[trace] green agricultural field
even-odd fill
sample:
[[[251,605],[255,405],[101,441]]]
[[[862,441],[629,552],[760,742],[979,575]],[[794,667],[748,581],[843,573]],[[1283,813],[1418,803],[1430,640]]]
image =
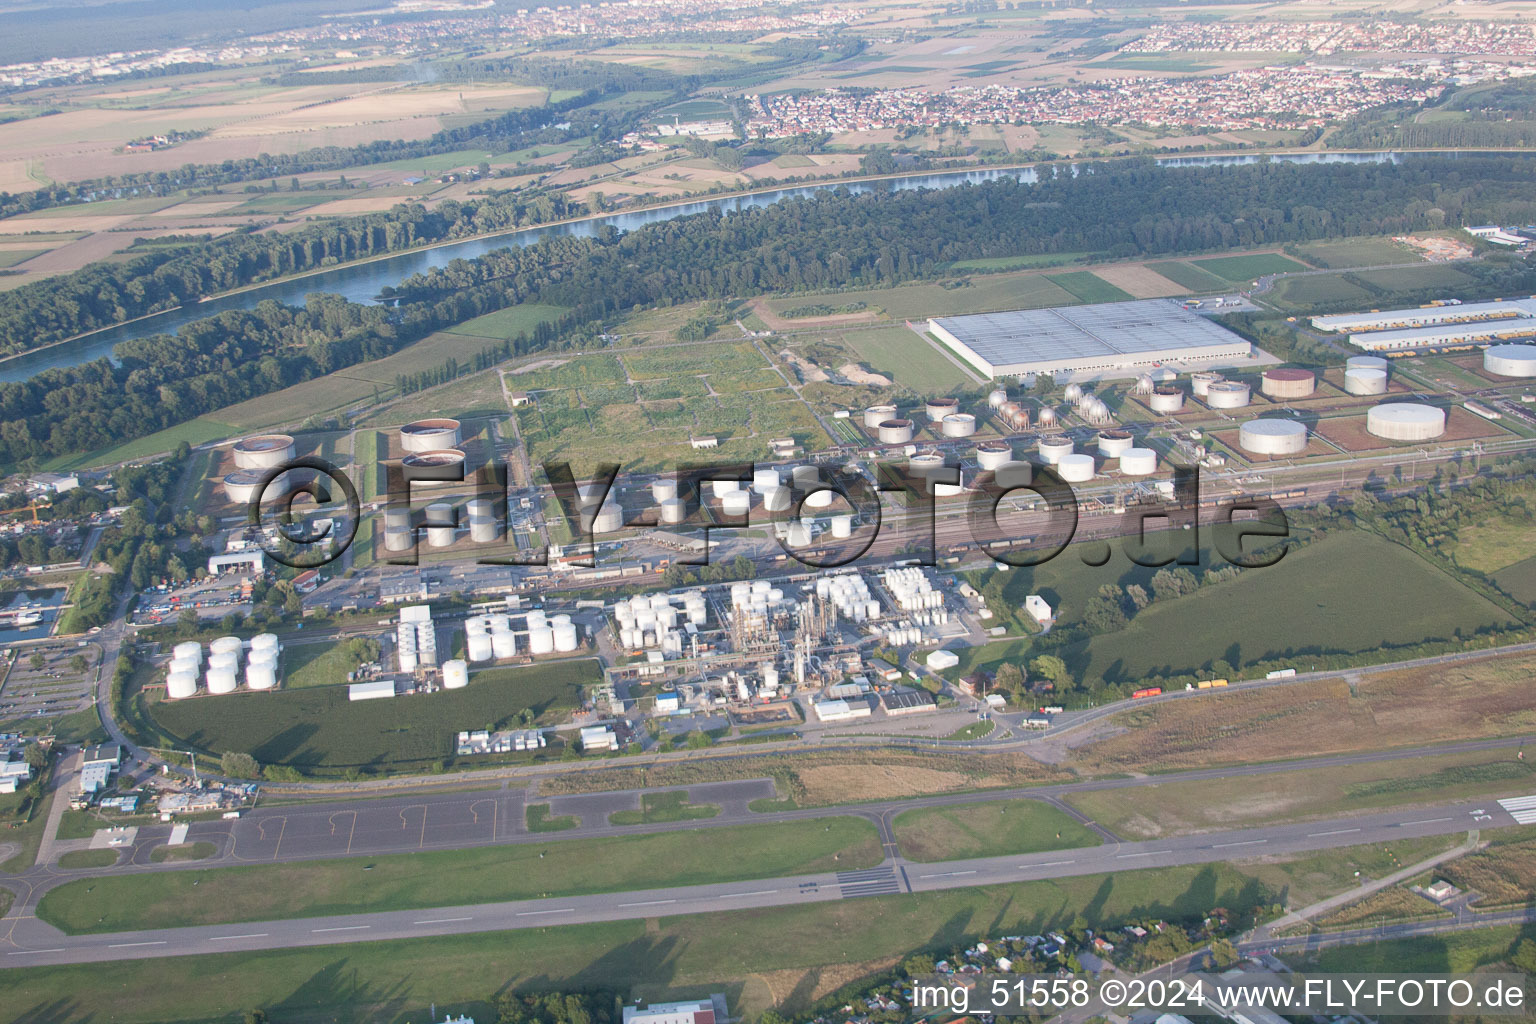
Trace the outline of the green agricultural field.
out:
[[[1148,268],[1195,293],[1202,293],[1230,290],[1230,282],[1191,263],[1180,261],[1170,261],[1150,264]]]
[[[1367,651],[1388,644],[1409,644],[1510,622],[1508,614],[1401,546],[1363,531],[1333,535],[1288,553],[1276,566],[1246,570],[1239,578],[1180,598],[1153,603],[1122,630],[1094,637],[1061,650],[1075,676],[1092,681],[1131,682],[1152,674],[1192,673],[1219,659],[1238,667],[1265,660],[1293,658],[1304,667],[1310,655]],[[1007,608],[1021,608],[1024,595],[1037,592],[1059,609],[1059,623],[1070,623],[1104,582],[1148,584],[1154,570],[1136,566],[1118,552],[1105,567],[1089,567],[1070,550],[1042,566],[1008,572],[1003,592]],[[1217,557],[1209,549],[1201,555],[1203,565]],[[1392,603],[1378,600],[1383,591],[1396,595]]]
[[[226,439],[240,433],[240,427],[206,417],[200,417],[111,448],[85,454],[61,456],[45,463],[44,470],[59,471],[84,467],[109,466],[132,460],[173,451],[183,441],[191,445]]]
[[[832,966],[890,962],[917,951],[941,953],[983,937],[1066,928],[1080,912],[1091,927],[1106,929],[1147,917],[1196,922],[1215,905],[1241,916],[1282,897],[1251,874],[1226,863],[906,895],[897,895],[778,908],[481,934],[167,959],[147,971],[142,963],[125,962],[6,970],[6,999],[17,1017],[66,1024],[112,1019],[120,1024],[157,1024],[169,1020],[232,1020],[251,1007],[263,1007],[275,1020],[420,1020],[430,1002],[494,1019],[490,1002],[499,992],[597,986],[658,999],[679,991],[725,991],[735,1012],[754,1016],[775,1005],[790,1013],[806,1011],[812,993],[768,987],[759,972],[821,972]],[[624,865],[610,858],[593,870],[604,873]],[[140,877],[157,880],[197,871]],[[642,865],[653,873],[662,861]]]
[[[726,377],[752,374],[756,371],[770,368],[760,352],[749,342],[734,342],[660,348],[627,353],[620,357],[632,380],[644,381],[703,374]],[[784,382],[775,373],[773,378],[779,386]]]
[[[553,322],[568,311],[567,307],[533,303],[524,303],[481,316],[447,329],[447,333],[503,340],[509,340],[521,334],[530,334],[539,323]]]
[[[1075,304],[1075,297],[1043,275],[1037,273],[984,275],[970,280],[967,285],[948,288],[938,283],[911,283],[895,287],[807,294],[770,300],[768,306],[775,313],[801,306],[822,304],[835,307],[863,301],[870,310],[881,310],[892,319],[912,319],[995,310],[1029,308]]]
[[[359,423],[370,426],[394,426],[422,418],[446,416],[463,420],[504,416],[509,412],[499,372],[494,369],[462,377],[449,383],[429,388],[390,403],[362,419]]]
[[[1454,289],[1465,288],[1472,283],[1471,279],[1455,267],[1443,264],[1425,264],[1421,266],[1358,272],[1358,278],[1369,286],[1381,289],[1387,293],[1415,292],[1435,288]]]
[[[1278,281],[1269,295],[1274,303],[1289,310],[1305,311],[1319,305],[1330,304],[1352,304],[1366,309],[1377,299],[1371,293],[1337,275],[1317,275],[1284,278]]]
[[[1259,253],[1244,255],[1193,260],[1194,265],[1234,284],[1244,284],[1265,275],[1299,271],[1307,269],[1304,265],[1279,254],[1269,253]]]
[[[1321,950],[1312,958],[1318,970],[1329,972],[1431,973],[1468,975],[1489,964],[1507,962],[1521,941],[1528,939],[1528,928],[1506,927],[1485,928],[1398,940],[1389,940]]]
[[[1347,268],[1413,262],[1421,258],[1414,250],[1387,237],[1358,237],[1329,241],[1314,242],[1297,247],[1301,256],[1318,267],[1327,268]]]
[[[1512,597],[1527,604],[1536,604],[1536,556],[1512,564],[1501,569],[1493,575],[1494,582],[1503,590]]]
[[[1088,253],[1052,253],[959,260],[949,264],[949,269],[957,271],[971,270],[986,271],[1001,271],[1066,266],[1092,254]]]
[[[881,858],[875,826],[860,818],[839,817],[643,835],[572,840],[322,861],[94,879],[53,889],[40,906],[40,915],[54,925],[75,934],[411,909],[740,880],[874,866]]]
[[[1113,68],[1152,73],[1165,72],[1191,73],[1212,70],[1216,65],[1192,62],[1187,54],[1162,54],[1150,53],[1122,54],[1095,62],[1092,66],[1096,68]]]
[[[356,669],[361,663],[359,640],[342,643],[317,643],[288,645],[283,654],[283,686],[291,689],[344,684],[348,673]]]
[[[35,250],[0,250],[0,269],[10,268],[31,259],[49,250],[45,249],[37,249]]]
[[[893,831],[903,855],[911,860],[922,862],[1031,853],[1100,845],[1100,837],[1064,812],[1048,804],[1029,800],[1004,800],[944,807],[929,807],[905,812],[894,818]]]
[[[841,339],[855,354],[858,360],[920,395],[935,395],[948,390],[973,386],[975,381],[942,353],[933,342],[906,327],[902,326],[844,332]]]
[[[1088,271],[1077,271],[1068,273],[1051,275],[1050,280],[1085,303],[1096,303],[1125,301],[1133,298],[1130,294]]]
[[[251,753],[261,764],[286,764],[317,774],[334,774],[351,769],[381,771],[418,770],[452,758],[454,734],[467,728],[504,727],[516,722],[522,710],[530,710],[540,724],[552,724],[580,703],[582,688],[601,680],[596,661],[579,659],[520,668],[491,668],[474,671],[467,689],[355,703],[349,701],[346,687],[322,686],[176,702],[149,702],[148,713],[157,727],[177,744],[213,753],[236,751]]]
[[[529,368],[509,370],[504,377],[508,387],[517,390],[541,390],[580,387],[597,383],[624,383],[625,371],[615,356],[604,354],[593,354],[564,359],[552,358],[535,360],[524,365]]]
[[[1458,565],[1481,572],[1491,574],[1524,560],[1529,552],[1536,551],[1536,523],[1532,519],[1497,516],[1459,527],[1454,542],[1442,545],[1441,550],[1455,559]]]

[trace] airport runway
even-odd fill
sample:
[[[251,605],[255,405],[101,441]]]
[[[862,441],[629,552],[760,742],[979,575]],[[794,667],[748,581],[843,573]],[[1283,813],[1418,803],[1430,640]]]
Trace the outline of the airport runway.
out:
[[[449,935],[793,905],[879,895],[896,894],[1283,855],[1515,825],[1517,821],[1495,801],[1412,808],[1356,817],[1128,843],[1111,842],[1095,848],[922,864],[891,858],[873,869],[717,884],[429,909],[69,937],[35,918],[17,919],[0,965],[11,967],[140,959]]]

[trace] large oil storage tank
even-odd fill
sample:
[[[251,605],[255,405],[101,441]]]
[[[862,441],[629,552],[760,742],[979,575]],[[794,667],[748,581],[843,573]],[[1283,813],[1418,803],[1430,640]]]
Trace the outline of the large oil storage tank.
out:
[[[1119,456],[1119,468],[1122,473],[1131,476],[1144,476],[1154,474],[1157,469],[1157,457],[1154,449],[1137,447],[1128,449]]]
[[[1001,442],[987,442],[978,446],[976,450],[976,456],[978,464],[982,470],[994,471],[1001,466],[1014,460],[1014,452],[1011,446]]]
[[[905,444],[912,441],[914,434],[914,423],[908,419],[887,419],[878,424],[878,438],[881,444]]]
[[[738,517],[747,515],[750,509],[751,501],[750,491],[734,491],[724,496],[722,503],[722,510],[725,515]]]
[[[172,656],[174,660],[183,660],[192,662],[200,665],[203,659],[202,645],[195,641],[185,641],[175,645],[172,650]]]
[[[1299,368],[1276,368],[1264,371],[1261,380],[1261,392],[1268,397],[1284,400],[1305,398],[1314,394],[1316,385],[1316,375],[1311,371]]]
[[[295,438],[285,434],[266,434],[245,438],[235,444],[232,451],[234,464],[237,469],[264,470],[280,466],[294,458],[296,453]]]
[[[851,538],[853,518],[847,514],[831,517],[830,523],[832,536],[837,539],[846,539]]]
[[[1445,431],[1446,415],[1443,410],[1426,404],[1406,402],[1377,405],[1367,412],[1367,430],[1372,434],[1389,440],[1406,441],[1421,441],[1440,437]]]
[[[468,660],[476,663],[489,661],[493,659],[494,651],[492,637],[487,633],[467,634],[466,641],[466,652]]]
[[[550,626],[540,626],[529,629],[529,638],[530,652],[535,655],[554,653],[554,643],[554,632]]]
[[[763,507],[766,512],[784,512],[790,508],[793,496],[790,488],[784,487],[776,487],[763,494]]]
[[[227,653],[239,654],[244,648],[243,640],[236,636],[229,635],[217,638],[209,643],[209,655],[215,655]]]
[[[713,496],[718,499],[722,499],[726,496],[743,490],[741,482],[734,479],[716,479],[710,481],[710,489]]]
[[[1068,454],[1061,457],[1056,464],[1056,470],[1062,480],[1071,483],[1086,482],[1092,480],[1095,474],[1095,465],[1093,457],[1085,454]]]
[[[389,551],[404,551],[409,549],[413,542],[413,531],[408,527],[386,526],[384,532],[384,548]]]
[[[174,672],[167,677],[167,697],[171,699],[183,699],[195,696],[197,689],[197,674],[189,672]]]
[[[401,448],[408,453],[419,453],[454,448],[462,441],[460,421],[448,418],[431,418],[408,423],[400,429]]]
[[[439,502],[430,504],[424,509],[424,519],[428,543],[433,547],[448,547],[454,543],[455,533],[455,509],[450,503]]]
[[[241,469],[226,475],[223,479],[222,486],[229,501],[246,506],[261,495],[266,470]]]
[[[411,525],[411,509],[407,506],[390,506],[385,508],[384,521],[387,528],[408,529]]]
[[[941,397],[926,400],[925,405],[925,411],[931,422],[941,422],[946,416],[959,412],[959,401],[950,397]]]
[[[758,494],[763,495],[781,486],[781,479],[778,470],[771,468],[759,468],[754,470],[753,475],[752,490]]]
[[[1384,371],[1389,370],[1390,361],[1382,357],[1363,355],[1349,357],[1345,361],[1346,369],[1353,368],[1378,369]]]
[[[1295,454],[1305,451],[1308,443],[1308,432],[1306,426],[1298,421],[1287,419],[1256,419],[1243,424],[1240,429],[1238,443],[1247,452],[1269,456]]]
[[[401,461],[402,467],[421,468],[460,467],[460,476],[466,459],[465,453],[459,449],[437,449],[412,453],[404,456]],[[439,485],[452,481],[422,481],[413,485],[419,487],[429,487],[435,484]]]
[[[596,535],[609,534],[619,531],[623,526],[624,520],[622,507],[615,502],[610,501],[604,503],[591,518],[591,532]]]
[[[822,509],[830,507],[841,498],[840,492],[825,488],[808,493],[804,501],[804,507],[812,509]]]
[[[451,659],[443,663],[442,670],[443,689],[458,689],[466,687],[469,681],[468,664],[462,659]]]
[[[947,437],[966,437],[974,435],[976,431],[976,420],[973,415],[966,413],[953,413],[944,417],[941,423],[941,433]]]
[[[650,488],[653,500],[658,504],[676,498],[678,493],[678,485],[674,479],[659,478],[652,481]]]
[[[1364,396],[1386,394],[1388,385],[1388,370],[1366,366],[1352,367],[1345,368],[1344,379],[1345,390],[1349,395]]]
[[[1493,345],[1484,352],[1484,370],[1490,373],[1507,377],[1536,377],[1536,346],[1520,344]]]
[[[1224,380],[1224,376],[1220,373],[1215,371],[1200,371],[1191,374],[1191,390],[1196,397],[1205,398],[1211,385]]]
[[[1097,435],[1097,446],[1099,454],[1107,458],[1117,458],[1125,451],[1134,446],[1134,439],[1131,431],[1119,430],[1104,430]]]
[[[805,464],[796,466],[792,469],[791,476],[793,487],[802,491],[807,491],[819,484],[821,478],[819,468],[813,464]]]
[[[222,695],[232,693],[238,689],[238,683],[236,674],[234,669],[210,669],[206,677],[207,686],[209,694]]]
[[[1153,412],[1166,415],[1180,411],[1183,405],[1184,393],[1179,388],[1168,385],[1158,385],[1148,397],[1148,405]]]
[[[866,408],[863,417],[865,427],[871,429],[878,429],[884,421],[896,418],[898,409],[895,405],[877,405]]]
[[[1071,439],[1066,437],[1056,437],[1052,438],[1042,438],[1037,445],[1041,458],[1045,463],[1053,465],[1059,463],[1063,457],[1073,454],[1075,446]]]
[[[1206,404],[1213,409],[1229,409],[1247,406],[1251,399],[1251,390],[1248,384],[1237,381],[1224,380],[1210,383],[1206,393]]]
[[[473,498],[466,503],[466,513],[469,518],[495,519],[497,512],[497,502],[490,498]]]
[[[685,520],[687,512],[686,503],[681,499],[673,497],[659,502],[659,516],[660,522],[670,525],[681,524]]]
[[[276,688],[277,682],[275,669],[271,664],[252,664],[247,667],[245,673],[246,684],[249,689],[259,691],[268,691]]]
[[[570,621],[556,622],[552,625],[552,637],[555,651],[565,653],[577,651],[578,643],[578,636],[577,627]]]
[[[515,634],[507,629],[495,629],[489,635],[492,656],[498,660],[505,660],[514,657],[516,653],[516,643]]]
[[[489,543],[494,542],[500,537],[501,525],[498,519],[493,516],[476,515],[472,513],[468,519],[470,540],[474,543]]]

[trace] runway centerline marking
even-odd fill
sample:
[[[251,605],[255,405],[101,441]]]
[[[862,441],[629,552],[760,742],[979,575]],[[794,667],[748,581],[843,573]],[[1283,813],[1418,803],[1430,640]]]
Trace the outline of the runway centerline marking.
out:
[[[1210,849],[1219,849],[1262,844],[1267,843],[1268,839],[1258,839],[1249,841],[1233,842],[1218,844],[1213,844]]]
[[[1117,859],[1123,859],[1144,857],[1172,853],[1172,850],[1162,850],[1160,851],[1150,851],[1130,853],[1117,855]]]
[[[1399,823],[1398,827],[1405,827],[1411,825],[1433,823],[1438,823],[1453,820],[1451,816],[1437,818],[1413,820]]]
[[[146,941],[127,943],[110,944],[107,948],[128,948],[146,946],[165,945],[169,940],[158,940],[156,941]]]
[[[1355,828],[1341,829],[1307,834],[1308,838],[1322,837],[1360,832],[1362,828]]]
[[[50,949],[24,950],[8,952],[7,956],[45,954],[50,953],[65,952],[65,948],[54,948]]]
[[[561,908],[555,909],[519,912],[514,916],[532,916],[549,914],[574,913],[576,908]]]
[[[341,926],[311,929],[312,933],[320,933],[370,929],[372,925],[355,925],[353,926]]]
[[[780,890],[760,890],[762,891],[722,894],[720,898],[740,898],[775,894]]]
[[[635,907],[661,905],[677,903],[677,899],[664,899],[638,902],[620,904],[620,907]]]
[[[240,935],[233,935],[210,937],[209,941],[232,941],[237,940],[267,937],[269,933],[251,933]]]
[[[1076,862],[1072,860],[1059,861],[1034,864],[1023,864],[1019,865],[1020,869],[1042,868],[1047,867],[1070,865]]]
[[[938,877],[953,877],[973,875],[977,873],[975,870],[967,870],[963,871],[955,871],[939,873],[922,874],[917,877],[924,879]]]
[[[421,925],[441,923],[449,923],[469,921],[473,919],[471,916],[458,917],[435,919],[428,919],[411,922],[414,925]]]

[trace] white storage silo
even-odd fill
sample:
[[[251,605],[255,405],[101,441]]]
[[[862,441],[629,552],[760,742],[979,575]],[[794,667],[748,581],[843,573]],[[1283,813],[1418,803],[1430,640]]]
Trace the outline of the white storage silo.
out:
[[[237,636],[222,636],[212,641],[209,645],[209,654],[230,653],[240,654],[244,647],[243,641]]]
[[[493,658],[493,637],[489,634],[469,634],[466,639],[466,652],[468,660],[477,663],[489,661]]]
[[[277,681],[275,669],[271,665],[254,663],[246,668],[245,675],[246,685],[250,690],[263,691],[276,689]]]
[[[664,499],[659,504],[659,514],[660,522],[671,525],[679,524],[685,521],[687,511],[685,502],[681,499],[676,498]]]
[[[402,646],[397,651],[397,655],[400,671],[407,673],[413,672],[418,668],[419,662],[417,653],[414,648],[408,649]]]
[[[453,505],[445,502],[436,502],[426,506],[424,518],[428,542],[431,547],[447,547],[453,545],[455,530],[455,517]]]
[[[466,514],[472,518],[477,517],[494,519],[497,514],[496,501],[490,498],[478,497],[470,500],[466,503]]]
[[[250,650],[253,657],[259,651],[272,650],[275,654],[280,648],[279,638],[273,633],[263,633],[255,636],[251,639]]]
[[[384,533],[384,548],[389,551],[401,551],[408,550],[413,544],[413,531],[408,527],[386,526]]]
[[[1106,430],[1100,432],[1097,437],[1097,446],[1099,454],[1107,458],[1117,458],[1125,451],[1134,446],[1134,439],[1131,432],[1122,430]]]
[[[834,538],[846,539],[851,537],[852,527],[852,517],[847,515],[832,516],[831,523],[831,533]]]
[[[792,548],[801,548],[809,546],[812,540],[810,531],[804,524],[796,522],[790,525],[785,535],[785,544]]]
[[[547,626],[541,626],[529,630],[529,638],[530,652],[535,655],[548,654],[554,652],[554,634],[552,629]]]
[[[1119,468],[1122,473],[1133,476],[1142,476],[1154,474],[1157,468],[1157,459],[1156,452],[1149,448],[1129,448],[1119,456]]]
[[[210,694],[224,695],[235,692],[238,687],[237,678],[234,669],[210,669],[206,677],[207,688]]]
[[[492,654],[496,660],[505,660],[514,657],[516,653],[516,643],[515,634],[508,630],[497,630],[488,635]]]
[[[1045,463],[1053,465],[1058,463],[1064,456],[1071,455],[1074,451],[1074,444],[1070,438],[1062,437],[1055,437],[1051,438],[1042,438],[1037,445],[1041,458]]]
[[[1207,406],[1212,409],[1229,409],[1247,406],[1251,400],[1251,390],[1249,385],[1239,381],[1224,380],[1210,383],[1205,396]]]
[[[555,624],[552,628],[552,640],[555,651],[565,653],[577,650],[578,644],[578,634],[576,626],[568,621]]]
[[[1344,376],[1345,392],[1351,395],[1364,396],[1386,394],[1388,385],[1388,372],[1384,369],[1361,367],[1347,367]]]
[[[1184,393],[1176,387],[1165,385],[1156,386],[1148,399],[1149,408],[1155,413],[1164,414],[1169,414],[1177,412],[1183,407]]]
[[[781,484],[779,472],[772,468],[761,468],[754,471],[753,477],[752,490],[763,496],[771,490],[779,488]]]
[[[820,509],[829,507],[842,496],[838,492],[828,489],[823,489],[810,493],[805,499],[803,507]]]
[[[167,678],[167,697],[171,699],[183,699],[195,696],[197,689],[197,674],[189,672],[173,672]]]
[[[500,523],[493,517],[479,517],[471,515],[469,519],[469,534],[471,542],[483,544],[495,542],[500,536]]]
[[[967,413],[954,413],[944,417],[941,423],[942,434],[947,437],[966,437],[974,435],[976,431],[976,421],[975,416]]]
[[[1085,454],[1068,454],[1061,457],[1056,463],[1056,470],[1062,480],[1069,482],[1087,482],[1094,478],[1095,465],[1093,457]]]
[[[445,662],[442,668],[442,680],[444,689],[457,689],[467,687],[469,680],[468,666],[465,661],[460,659],[452,659]]]
[[[732,479],[716,479],[710,481],[712,495],[717,499],[722,499],[727,495],[740,491],[742,487],[740,481]]]
[[[1208,394],[1210,385],[1224,380],[1223,374],[1215,371],[1200,371],[1191,374],[1191,390],[1196,397],[1205,398]]]
[[[222,651],[212,655],[209,660],[208,667],[210,671],[219,671],[226,670],[233,671],[238,669],[240,664],[240,657],[237,653]]]
[[[178,660],[190,661],[200,666],[203,659],[202,645],[194,641],[185,641],[175,645],[172,651],[173,659]]]
[[[776,487],[764,493],[763,498],[763,507],[766,512],[781,512],[786,511],[791,507],[792,497],[792,491],[786,487]]]
[[[750,491],[734,491],[724,496],[722,503],[722,510],[725,515],[738,517],[747,515],[751,504]]]
[[[793,487],[803,491],[807,491],[818,485],[821,479],[819,467],[813,464],[805,464],[794,467],[791,472],[791,479]]]

